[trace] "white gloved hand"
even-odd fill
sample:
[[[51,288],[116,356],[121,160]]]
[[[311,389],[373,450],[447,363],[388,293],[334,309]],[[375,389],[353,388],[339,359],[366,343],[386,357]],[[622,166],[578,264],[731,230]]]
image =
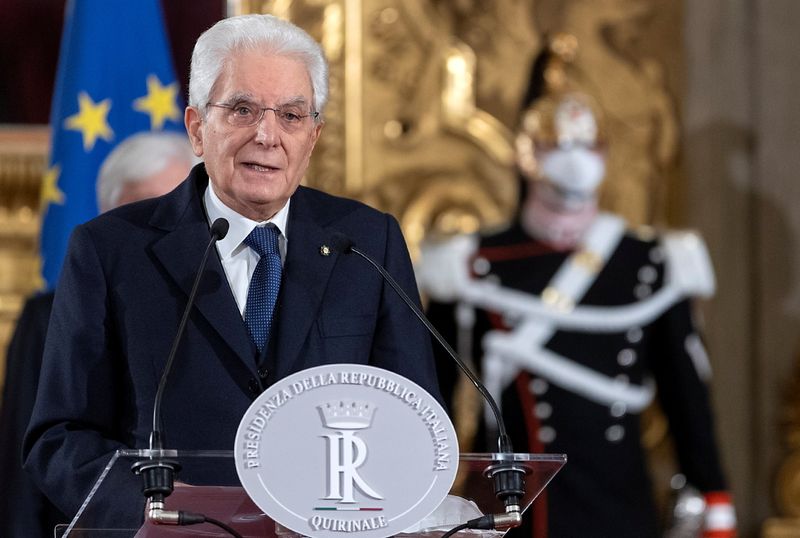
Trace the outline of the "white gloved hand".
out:
[[[476,251],[478,246],[478,238],[474,235],[460,235],[441,241],[434,241],[424,240],[420,246],[420,259],[415,265],[415,273],[420,291],[428,295],[431,299],[441,302],[453,302],[459,300],[463,291],[470,279],[470,273],[469,269],[470,259]]]

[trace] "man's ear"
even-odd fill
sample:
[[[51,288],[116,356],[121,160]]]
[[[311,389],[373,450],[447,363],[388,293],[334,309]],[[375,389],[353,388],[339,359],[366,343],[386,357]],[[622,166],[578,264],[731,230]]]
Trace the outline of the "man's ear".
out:
[[[324,121],[321,121],[315,125],[313,130],[312,133],[312,144],[311,148],[313,149],[321,133],[322,129],[324,125]]]
[[[202,119],[198,110],[195,107],[189,106],[185,108],[184,122],[187,133],[195,154],[199,157],[203,155],[203,138]]]

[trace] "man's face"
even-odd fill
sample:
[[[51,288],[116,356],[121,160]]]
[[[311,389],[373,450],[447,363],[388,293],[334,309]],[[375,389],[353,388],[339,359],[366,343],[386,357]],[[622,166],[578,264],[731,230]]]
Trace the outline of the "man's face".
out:
[[[231,126],[226,119],[230,109],[211,106],[207,108],[205,120],[197,109],[188,106],[185,116],[186,127],[196,154],[202,157],[217,194],[228,207],[253,220],[261,221],[269,219],[284,206],[299,184],[307,168],[310,156],[322,127],[309,116],[296,129],[284,130],[279,123],[275,113],[267,110],[259,123],[248,127]],[[313,111],[312,86],[305,66],[297,59],[244,49],[231,56],[213,88],[210,102],[232,105],[245,100],[261,107],[301,106],[305,115]]]

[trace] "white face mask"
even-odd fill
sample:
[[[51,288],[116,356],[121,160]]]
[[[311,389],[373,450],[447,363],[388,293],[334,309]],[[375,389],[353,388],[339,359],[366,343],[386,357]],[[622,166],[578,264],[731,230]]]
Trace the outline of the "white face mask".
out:
[[[584,202],[594,197],[596,189],[604,178],[606,169],[604,157],[597,151],[580,146],[566,148],[559,148],[544,152],[539,156],[540,170],[543,179],[551,184],[568,199],[573,197],[576,202]]]
[[[574,248],[593,221],[597,213],[597,206],[595,198],[591,196],[582,200],[568,199],[551,184],[541,181],[537,181],[530,184],[530,191],[522,210],[520,223],[523,228],[530,236],[551,244],[556,248],[565,249]]]

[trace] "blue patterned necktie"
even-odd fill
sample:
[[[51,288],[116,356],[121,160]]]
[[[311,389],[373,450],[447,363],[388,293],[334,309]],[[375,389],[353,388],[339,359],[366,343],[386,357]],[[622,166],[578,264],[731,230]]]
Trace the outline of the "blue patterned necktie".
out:
[[[245,322],[251,337],[260,354],[268,341],[272,324],[274,310],[281,281],[282,264],[278,244],[279,231],[275,226],[255,227],[243,242],[259,254],[260,258],[250,282],[245,310]]]

